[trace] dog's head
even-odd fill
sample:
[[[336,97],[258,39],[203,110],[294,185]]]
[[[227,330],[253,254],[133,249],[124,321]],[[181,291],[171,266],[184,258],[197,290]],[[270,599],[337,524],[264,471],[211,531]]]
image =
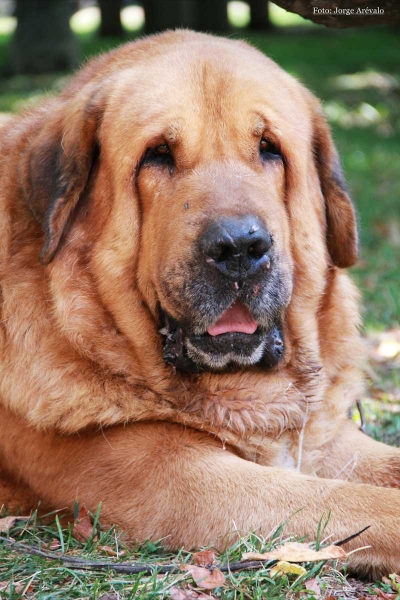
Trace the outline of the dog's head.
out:
[[[163,349],[164,360],[187,372],[275,366],[284,355],[287,312],[298,295],[316,311],[329,268],[350,266],[356,261],[357,241],[354,211],[345,187],[337,155],[318,102],[299,83],[262,54],[243,43],[179,30],[128,45],[88,65],[55,104],[49,119],[23,157],[21,173],[26,201],[44,230],[45,240],[41,255],[43,264],[65,260],[69,250],[79,247],[102,304],[122,332],[133,342],[150,336],[142,322],[135,321],[139,310],[146,310]]]

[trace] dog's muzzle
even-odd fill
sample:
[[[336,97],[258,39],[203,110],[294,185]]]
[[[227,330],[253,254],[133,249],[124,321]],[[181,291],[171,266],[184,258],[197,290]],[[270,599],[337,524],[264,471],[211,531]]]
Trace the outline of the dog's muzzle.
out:
[[[181,292],[170,284],[167,290],[169,300],[173,299],[184,317],[177,320],[160,307],[160,332],[165,336],[163,352],[164,360],[178,369],[194,373],[204,370],[218,371],[250,367],[254,365],[273,367],[280,361],[284,353],[284,343],[281,322],[283,311],[289,296],[278,267],[278,258],[274,252],[272,236],[258,217],[251,215],[240,217],[226,217],[213,221],[206,226],[198,241],[192,264],[187,269],[190,279]]]

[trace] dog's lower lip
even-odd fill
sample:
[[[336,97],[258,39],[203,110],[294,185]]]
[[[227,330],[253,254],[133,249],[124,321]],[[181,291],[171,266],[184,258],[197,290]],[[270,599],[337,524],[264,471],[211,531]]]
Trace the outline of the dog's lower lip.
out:
[[[251,334],[246,333],[242,332],[227,332],[216,335],[211,335],[207,332],[199,334],[193,336],[193,339],[207,338],[214,339],[222,340],[227,339],[225,340],[233,339],[231,340],[238,339],[248,339],[260,333],[260,329],[258,327],[257,330]]]

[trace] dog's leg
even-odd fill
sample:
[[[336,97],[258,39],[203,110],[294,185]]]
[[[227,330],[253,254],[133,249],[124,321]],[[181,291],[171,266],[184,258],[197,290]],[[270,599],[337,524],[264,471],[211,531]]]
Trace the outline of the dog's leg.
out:
[[[353,422],[349,421],[341,427],[340,434],[322,450],[322,456],[318,460],[318,466],[315,470],[318,476],[355,482],[368,483],[376,486],[400,488],[400,449],[392,447],[377,441],[362,433]]]
[[[285,530],[287,534],[315,536],[319,520],[331,510],[332,514],[325,533],[338,540],[371,525],[361,538],[349,543],[349,549],[369,544],[371,548],[351,556],[351,566],[361,570],[379,572],[400,571],[400,491],[300,475],[291,471],[261,466],[240,458],[210,435],[169,423],[140,423],[99,432],[64,437],[37,432],[10,418],[6,427],[4,417],[0,422],[2,449],[10,470],[18,473],[40,496],[56,507],[71,506],[76,499],[94,511],[102,500],[102,519],[105,524],[118,523],[133,539],[164,539],[165,545],[174,548],[184,545],[187,549],[211,543],[223,546],[235,530],[246,532],[253,530],[266,535],[290,518]],[[18,437],[9,433],[18,429]]]
[[[10,515],[29,515],[30,512],[38,506],[40,499],[35,493],[21,482],[17,482],[13,480],[5,473],[0,473],[0,517],[6,509]],[[41,513],[50,511],[50,509],[41,505]]]

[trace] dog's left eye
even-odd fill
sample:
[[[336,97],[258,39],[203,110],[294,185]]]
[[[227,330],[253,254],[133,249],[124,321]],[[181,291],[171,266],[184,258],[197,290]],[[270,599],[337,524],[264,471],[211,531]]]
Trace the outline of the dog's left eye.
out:
[[[161,144],[154,149],[154,152],[159,156],[165,156],[170,154],[170,150],[167,144]]]
[[[278,147],[272,142],[266,139],[267,138],[262,138],[260,142],[259,150],[261,159],[264,161],[282,159],[282,155]]]
[[[173,166],[173,159],[172,154],[168,145],[166,144],[160,144],[160,145],[150,148],[147,150],[142,162],[142,165],[150,165],[167,166],[171,169]]]

